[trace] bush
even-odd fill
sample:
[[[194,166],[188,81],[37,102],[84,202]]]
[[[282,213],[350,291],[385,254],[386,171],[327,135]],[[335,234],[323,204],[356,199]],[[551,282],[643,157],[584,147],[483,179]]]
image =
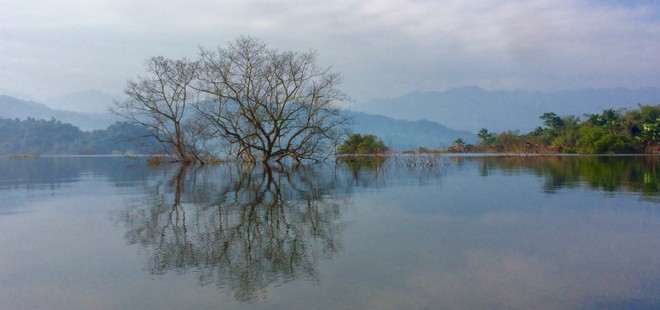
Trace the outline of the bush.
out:
[[[634,141],[624,136],[615,134],[602,127],[590,126],[580,128],[580,136],[576,143],[577,149],[579,153],[595,154],[612,153],[628,153],[634,150]]]
[[[383,141],[375,136],[376,135],[367,134],[363,136],[359,134],[351,134],[345,142],[338,146],[337,153],[343,155],[374,155],[386,153],[388,149],[384,144]]]

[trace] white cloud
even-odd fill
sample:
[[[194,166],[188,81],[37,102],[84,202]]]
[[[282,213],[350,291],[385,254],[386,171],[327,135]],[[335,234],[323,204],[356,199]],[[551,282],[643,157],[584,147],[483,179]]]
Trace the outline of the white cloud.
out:
[[[125,80],[140,73],[143,59],[155,55],[174,57],[194,56],[198,46],[222,45],[241,34],[253,35],[280,49],[318,49],[324,64],[332,65],[345,76],[345,90],[357,100],[399,94],[413,90],[436,89],[475,84],[490,88],[556,89],[590,87],[622,87],[660,86],[660,41],[660,23],[657,19],[659,7],[562,0],[512,1],[461,1],[351,0],[329,1],[213,1],[209,0],[179,1],[62,1],[28,0],[1,4],[5,8],[0,14],[0,82],[4,88],[30,93],[40,97],[93,88],[119,93]]]

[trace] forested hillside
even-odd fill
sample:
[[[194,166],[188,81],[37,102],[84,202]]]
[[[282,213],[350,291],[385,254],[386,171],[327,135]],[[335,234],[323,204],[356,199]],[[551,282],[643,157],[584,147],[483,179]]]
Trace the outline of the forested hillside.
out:
[[[22,100],[8,96],[0,95],[0,118],[25,120],[29,117],[37,119],[49,119],[54,118],[65,123],[73,124],[77,127],[84,131],[104,129],[111,125],[115,122],[121,119],[114,115],[99,113],[81,113],[70,111],[52,109],[41,103]]]
[[[103,130],[96,130],[89,132],[82,131],[77,127],[67,123],[63,123],[53,118],[47,121],[30,118],[25,120],[0,118],[0,154],[50,154],[54,155],[73,154],[85,155],[106,154],[122,154],[127,152],[142,153],[154,153],[159,147],[150,140],[142,138],[148,134],[145,128],[127,123],[118,122]]]

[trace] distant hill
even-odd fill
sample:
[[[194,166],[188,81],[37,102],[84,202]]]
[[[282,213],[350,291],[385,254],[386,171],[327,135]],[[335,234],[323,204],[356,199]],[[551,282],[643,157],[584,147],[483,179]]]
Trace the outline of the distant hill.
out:
[[[621,88],[597,90],[589,89],[585,90],[546,92],[514,91],[490,91],[475,87],[464,87],[444,91],[412,92],[397,98],[379,99],[352,107],[353,110],[407,120],[427,119],[455,129],[468,130],[475,133],[483,127],[495,132],[510,130],[530,131],[543,124],[538,117],[546,112],[553,112],[560,116],[569,115],[581,116],[588,113],[599,113],[606,109],[632,108],[639,104],[660,104],[660,88],[645,88],[634,90]]]
[[[99,129],[104,129],[120,119],[114,115],[97,113],[81,113],[52,109],[43,104],[31,101],[26,101],[3,95],[0,95],[0,118],[16,119],[24,120],[29,117],[37,119],[43,119],[48,120],[54,118],[64,123],[69,123],[74,125],[84,131],[89,131]]]
[[[48,106],[54,109],[79,112],[84,113],[108,113],[108,108],[112,106],[114,100],[119,100],[118,96],[114,96],[97,90],[88,90],[90,91],[85,91],[67,94],[61,96],[50,98],[43,101]]]
[[[408,121],[396,120],[388,117],[349,111],[345,112],[355,119],[351,127],[353,132],[360,133],[370,133],[379,136],[390,147],[401,150],[415,148],[421,146],[433,148],[447,147],[456,139],[461,138],[468,143],[476,140],[475,136],[466,131],[456,131],[440,124],[429,121]],[[113,115],[97,113],[81,113],[51,109],[43,104],[30,101],[26,101],[6,96],[0,96],[0,118],[13,119],[17,118],[23,120],[29,118],[49,120],[53,118],[64,123],[69,123],[85,131],[105,129],[116,121],[123,120]]]
[[[0,95],[4,95],[19,99],[28,101],[33,100],[33,98],[27,94],[21,92],[13,91],[5,89],[0,88]]]
[[[385,144],[389,147],[398,150],[414,149],[420,146],[437,149],[449,147],[457,138],[461,138],[467,143],[471,143],[477,140],[476,136],[467,131],[458,131],[437,123],[425,120],[414,121],[398,120],[383,116],[351,111],[346,111],[347,114],[352,117],[354,122],[351,128],[353,132],[364,134],[374,134],[382,139]]]
[[[143,154],[150,154],[162,149],[155,141],[143,138],[148,135],[148,130],[141,126],[118,122],[103,130],[96,130],[89,132],[84,132],[70,124],[61,122],[53,118],[49,120],[30,118],[24,120],[0,118],[0,155],[14,154],[83,155],[106,154],[122,154],[128,152]]]

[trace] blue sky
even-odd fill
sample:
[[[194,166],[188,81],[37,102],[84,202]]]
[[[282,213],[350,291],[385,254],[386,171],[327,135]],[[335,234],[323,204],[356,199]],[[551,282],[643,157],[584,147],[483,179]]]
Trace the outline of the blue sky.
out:
[[[656,1],[482,0],[417,0],[259,1],[223,0],[158,1],[106,0],[0,0],[0,89],[25,93],[39,99],[84,90],[95,89],[114,94],[121,93],[126,80],[143,73],[143,61],[150,56],[195,57],[199,46],[210,47],[221,46],[240,35],[253,35],[280,49],[306,50],[312,48],[319,52],[321,65],[331,65],[344,76],[343,90],[357,102],[376,97],[396,96],[413,90],[440,90],[468,85],[477,85],[487,89],[519,89],[544,91],[566,89],[626,87],[660,87],[660,5]]]

